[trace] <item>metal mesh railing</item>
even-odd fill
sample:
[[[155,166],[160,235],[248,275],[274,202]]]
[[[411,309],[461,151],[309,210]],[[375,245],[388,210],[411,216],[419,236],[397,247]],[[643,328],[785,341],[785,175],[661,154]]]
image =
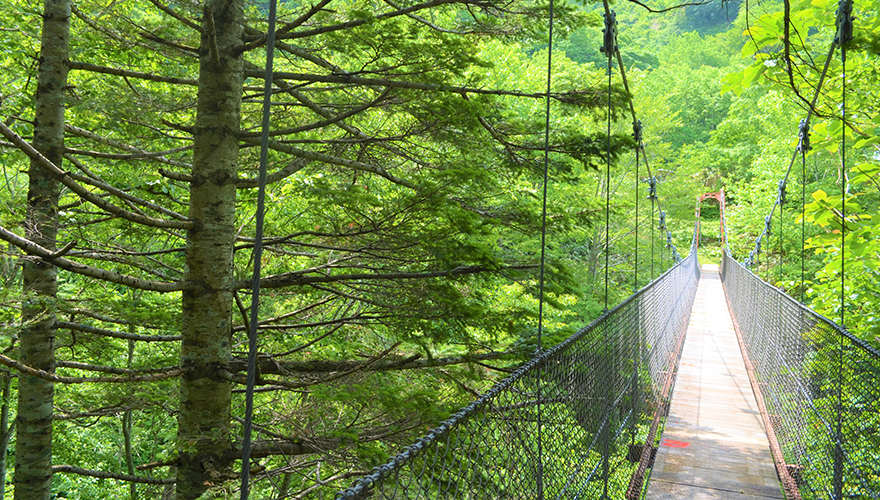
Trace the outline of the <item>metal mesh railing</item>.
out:
[[[722,268],[722,278],[728,302],[756,391],[762,401],[778,468],[782,468],[781,476],[788,474],[791,485],[786,488],[790,498],[820,499],[880,499],[880,352],[833,322],[814,312],[756,276],[725,252]]]
[[[337,499],[378,498],[386,499],[483,498],[527,499],[545,498],[623,498],[633,478],[646,471],[656,430],[656,416],[664,411],[699,279],[699,266],[695,251],[689,257],[567,340],[535,357],[479,398],[347,490],[337,493]],[[641,493],[641,479],[636,482],[636,496]]]

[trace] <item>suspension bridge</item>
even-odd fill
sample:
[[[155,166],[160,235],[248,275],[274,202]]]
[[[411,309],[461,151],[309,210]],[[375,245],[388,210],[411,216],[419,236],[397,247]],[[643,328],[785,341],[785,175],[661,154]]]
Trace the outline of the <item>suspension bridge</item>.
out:
[[[337,496],[337,500],[366,498],[397,499],[729,499],[878,499],[880,490],[880,352],[843,328],[845,224],[841,231],[841,324],[824,317],[763,280],[750,270],[760,259],[762,242],[770,238],[773,214],[785,204],[785,189],[797,157],[805,158],[809,145],[811,106],[799,129],[798,144],[779,187],[777,199],[751,254],[742,263],[733,258],[727,245],[724,191],[698,196],[695,227],[689,255],[681,260],[671,240],[662,208],[658,225],[677,264],[616,306],[608,310],[606,261],[606,312],[558,346],[539,352],[517,371]],[[720,205],[723,258],[720,265],[699,265],[700,204],[711,197]],[[842,0],[837,12],[836,35],[812,100],[815,105],[834,52],[839,49],[845,70],[846,43],[852,39],[851,3]],[[609,100],[613,60],[616,56],[622,83],[629,90],[616,39],[616,21],[606,2],[603,52],[608,58]],[[648,174],[652,243],[657,186],[644,155],[641,125],[630,103],[636,147],[636,210],[638,214],[639,151]],[[610,186],[610,149],[604,186]],[[550,90],[551,61],[548,56],[548,95]],[[610,212],[606,190],[606,228]],[[635,238],[638,242],[639,221],[636,217]]]
[[[630,100],[636,155],[636,210],[638,214],[640,153],[645,166],[651,204],[652,260],[654,227],[663,231],[676,264],[640,289],[622,302],[609,309],[607,302],[609,248],[605,249],[606,312],[556,347],[540,351],[511,375],[346,490],[337,492],[337,500],[380,499],[716,499],[878,499],[880,490],[880,351],[766,282],[749,270],[760,258],[762,241],[769,237],[774,211],[785,203],[785,186],[798,156],[804,159],[809,147],[809,120],[835,51],[839,49],[845,74],[845,46],[852,38],[851,0],[842,0],[837,12],[836,33],[807,116],[801,122],[798,145],[780,186],[777,199],[752,252],[742,264],[734,259],[726,245],[724,191],[698,196],[695,228],[688,257],[681,259],[672,243],[642,140],[642,125]],[[700,203],[707,198],[717,199],[721,212],[723,259],[719,267],[699,264]],[[610,227],[611,115],[612,66],[615,59],[624,88],[630,92],[618,47],[616,17],[606,1],[603,51],[608,61],[609,102],[605,226]],[[550,111],[547,98],[543,217],[546,222]],[[542,345],[544,238],[542,230],[538,346]],[[547,95],[551,95],[553,2],[550,6]],[[244,443],[249,443],[253,370],[249,369],[248,404]],[[247,496],[249,446],[244,447],[241,495]],[[846,225],[841,226],[841,258],[843,262]],[[251,332],[250,358],[255,358],[255,331]],[[271,75],[271,37],[266,75]],[[659,223],[655,227],[654,206],[659,209]],[[635,239],[638,243],[639,220],[636,216]],[[270,35],[275,9],[270,8]]]
[[[450,498],[569,499],[581,498],[720,499],[880,498],[880,436],[877,425],[880,403],[880,352],[759,278],[725,251],[721,266],[700,265],[697,258],[700,225],[698,219],[689,256],[567,340],[533,358],[500,383],[348,489],[338,493],[337,499],[379,498],[388,499]],[[720,200],[723,224],[723,194],[711,194]]]

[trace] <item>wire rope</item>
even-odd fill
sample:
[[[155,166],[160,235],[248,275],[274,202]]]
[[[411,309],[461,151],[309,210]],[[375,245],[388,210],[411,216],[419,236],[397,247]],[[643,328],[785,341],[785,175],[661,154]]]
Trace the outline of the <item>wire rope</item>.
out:
[[[658,201],[656,195],[656,179],[651,175],[649,178],[650,193],[649,197],[651,201],[651,220],[650,224],[651,230],[651,262],[650,266],[651,274],[651,282],[654,278],[654,263],[655,259],[654,248],[654,225],[655,203]]]
[[[784,227],[783,224],[784,208],[786,192],[786,186],[784,182],[780,180],[779,189],[779,203],[780,207],[779,228],[779,258],[778,256],[779,268],[777,271],[777,281],[782,280],[782,267],[784,259],[784,236],[783,231]]]
[[[802,123],[806,122],[808,124],[812,115],[826,79],[830,64],[838,45],[836,37],[831,45],[812,99],[807,112],[807,116],[803,119]],[[759,236],[756,241],[755,249],[751,252],[749,257],[745,262],[746,267],[750,267],[757,264],[757,259],[759,259],[761,241],[766,233],[766,224],[765,229]],[[793,154],[790,162],[783,178],[783,182],[787,183],[799,151],[796,149]],[[776,204],[774,204],[768,217],[772,219],[776,208]],[[803,202],[806,203],[805,197]]]
[[[637,120],[633,122],[633,136],[636,142],[635,181],[635,222],[634,239],[635,245],[634,256],[634,282],[633,293],[639,290],[638,282],[639,283],[638,275],[639,267],[639,185],[640,181],[639,177],[640,169],[640,150],[642,143],[642,123]]]
[[[655,183],[654,198],[652,199],[651,236],[652,245],[651,252],[651,280],[654,280],[654,223],[655,203],[656,209],[662,211],[662,205],[658,197],[656,197],[656,177],[651,169],[647,153],[643,142],[639,147],[642,153],[642,162],[644,163],[646,174],[651,182]],[[615,50],[617,65],[623,87],[627,95],[630,96],[627,102],[630,112],[633,123],[639,122],[635,109],[633,98],[633,94],[630,90],[625,67],[623,63],[622,56],[619,50]],[[606,17],[612,14],[608,0],[603,0],[603,5]]]
[[[610,236],[610,175],[612,151],[611,137],[612,115],[612,59],[615,54],[619,54],[617,44],[617,25],[615,12],[609,10],[608,1],[604,1],[605,12],[604,17],[603,44],[600,48],[600,52],[604,53],[607,58],[607,73],[608,77],[607,96],[607,121],[606,144],[606,172],[604,185],[605,207],[605,258],[604,281],[604,311],[608,311],[609,266],[611,245]]]
[[[605,189],[605,257],[604,282],[604,310],[608,311],[609,260],[611,248],[610,233],[610,179],[611,157],[611,108],[612,104],[611,91],[612,80],[611,59],[609,56],[608,63],[608,103],[606,164]]]
[[[548,52],[547,63],[545,123],[543,184],[542,209],[541,242],[539,282],[539,305],[537,343],[537,355],[543,351],[543,321],[544,299],[544,287],[546,252],[547,200],[549,172],[550,129],[552,67],[554,8],[554,1],[550,0],[549,7],[548,36]],[[538,500],[543,499],[543,482],[542,409],[542,385],[539,371],[537,383],[538,400],[537,423],[538,451]]]
[[[840,173],[841,195],[841,217],[840,282],[840,326],[845,328],[845,244],[846,222],[846,157],[845,152],[846,142],[845,138],[846,110],[846,58],[845,37],[843,33],[839,33],[841,50],[842,74],[841,137],[841,154]],[[839,379],[837,383],[837,409],[833,474],[833,496],[835,500],[843,498],[843,462],[842,437],[843,381]],[[838,351],[838,377],[843,378],[843,363],[845,348],[844,336],[840,336]],[[841,0],[841,10],[844,7],[846,0]]]
[[[840,87],[841,100],[840,127],[840,326],[847,327],[844,322],[846,306],[846,194],[847,190],[846,173],[846,45],[848,41],[846,33],[840,33],[840,59],[843,72]],[[845,11],[848,4],[852,10],[852,5],[845,0],[841,0],[841,8]],[[853,37],[850,32],[849,37]],[[847,15],[844,11],[843,16]],[[842,29],[838,31],[846,31]]]
[[[261,260],[263,245],[263,231],[265,212],[265,197],[268,157],[268,148],[273,72],[273,63],[275,39],[276,9],[276,0],[269,0],[268,27],[266,42],[266,58],[264,82],[264,96],[262,108],[260,161],[258,179],[258,189],[254,257],[254,263],[248,335],[248,359],[247,368],[245,412],[242,448],[240,500],[247,500],[249,495],[249,480],[253,417],[253,403],[256,380],[256,368],[258,341],[257,337],[261,268]]]
[[[806,212],[806,153],[810,148],[809,127],[809,123],[807,119],[802,119],[800,123],[800,128],[798,149],[801,153],[802,162],[801,183],[802,188],[801,192],[802,198],[801,235],[801,272],[800,295],[800,302],[804,304],[805,296],[805,260],[806,246],[805,242]]]

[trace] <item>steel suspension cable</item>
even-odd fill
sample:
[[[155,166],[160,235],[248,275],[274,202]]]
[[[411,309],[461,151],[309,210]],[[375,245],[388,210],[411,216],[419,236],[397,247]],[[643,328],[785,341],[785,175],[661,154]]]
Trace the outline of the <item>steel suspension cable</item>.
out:
[[[247,500],[249,495],[249,481],[253,418],[253,403],[256,380],[256,367],[258,343],[257,335],[260,298],[261,260],[263,245],[263,231],[265,212],[265,197],[268,157],[268,146],[273,74],[273,63],[275,39],[276,9],[276,0],[269,0],[268,27],[266,43],[266,59],[264,81],[264,94],[261,127],[261,145],[260,156],[254,254],[254,266],[252,278],[250,314],[248,334],[248,356],[246,386],[246,403],[242,447],[240,500]]]
[[[841,122],[841,154],[840,173],[841,195],[841,218],[840,279],[840,326],[845,328],[845,244],[846,222],[846,180],[845,141],[846,93],[846,53],[844,35],[839,32],[842,66],[842,99]],[[843,395],[843,374],[845,342],[841,336],[839,343],[837,356],[838,365],[837,370],[838,378],[836,390],[837,401],[834,445],[833,484],[833,500],[839,500],[843,498],[843,470],[842,427]],[[840,0],[840,11],[845,8],[847,0]]]
[[[782,278],[781,270],[783,263],[784,254],[785,252],[783,244],[784,244],[783,225],[784,206],[786,202],[786,185],[783,180],[779,182],[779,198],[778,202],[780,207],[779,228],[779,258],[778,256],[779,268],[777,274],[777,281]]]
[[[604,310],[608,311],[609,260],[611,248],[610,233],[610,179],[611,157],[611,134],[612,108],[611,92],[612,78],[611,59],[609,56],[608,63],[608,78],[607,139],[606,162],[605,191],[605,258],[604,281]]]
[[[542,205],[542,223],[539,280],[539,308],[537,342],[537,355],[543,351],[542,339],[543,335],[544,284],[546,252],[546,234],[548,181],[549,175],[550,127],[552,68],[553,34],[554,16],[554,1],[550,0],[549,7],[548,36],[548,54],[547,63],[545,123],[544,152],[543,188]],[[543,487],[542,402],[542,380],[539,375],[537,382],[537,399],[538,403],[537,420],[538,454],[538,499],[543,500]]]
[[[655,204],[658,200],[656,194],[656,180],[653,176],[649,176],[649,198],[651,201],[651,220],[650,224],[651,230],[651,260],[650,264],[651,276],[651,282],[654,278],[654,224]]]
[[[806,248],[805,243],[806,195],[806,153],[811,149],[810,140],[809,123],[807,119],[802,119],[799,128],[799,142],[797,150],[800,151],[802,160],[802,175],[801,182],[802,206],[801,229],[801,272],[800,295],[800,301],[803,305],[805,298],[805,253]]]
[[[802,123],[809,123],[819,97],[823,88],[830,64],[838,44],[834,41],[830,48],[821,74],[807,112],[807,116],[803,119]],[[752,260],[759,258],[761,242],[765,233],[763,231],[756,241],[755,250],[752,251],[748,259],[745,262],[747,268],[756,262]],[[782,180],[783,183],[787,183],[799,151],[796,149],[793,154]],[[768,217],[772,219],[776,208],[776,204],[774,204]],[[806,203],[805,197],[803,202]]]
[[[841,152],[840,173],[841,195],[841,241],[840,256],[841,260],[840,275],[840,326],[845,328],[845,262],[846,212],[847,179],[846,170],[846,46],[853,39],[852,0],[840,0],[836,15],[837,33],[835,40],[841,51],[842,76],[841,85]],[[843,498],[844,472],[844,452],[842,446],[843,380],[843,374],[845,343],[841,335],[838,354],[837,411],[833,473],[833,498],[837,500]]]
[[[628,82],[626,71],[623,63],[622,56],[619,50],[615,50],[614,55],[617,61],[617,66],[620,73],[621,81],[626,92],[630,97],[627,101],[633,123],[639,122],[635,109],[634,103]],[[653,247],[654,241],[653,229],[655,204],[658,211],[663,212],[661,203],[658,197],[655,196],[652,200],[651,235],[652,248],[651,253],[651,278],[653,281],[654,275],[654,251]],[[650,166],[647,153],[643,143],[638,146],[642,153],[642,161],[644,164],[647,176],[656,184],[656,178],[653,173]],[[603,5],[606,17],[612,14],[608,0],[603,0]],[[666,231],[668,240],[671,239],[671,233]],[[670,243],[670,256],[673,251]],[[610,91],[609,93],[609,103],[610,101]],[[662,254],[661,256],[661,266],[662,264]],[[609,59],[612,56],[608,55]]]
[[[603,34],[603,44],[599,50],[607,56],[608,92],[606,150],[605,202],[605,242],[604,313],[608,312],[609,267],[611,246],[610,233],[610,174],[612,154],[611,134],[612,116],[612,57],[618,52],[617,39],[617,25],[615,12],[611,11],[605,14]],[[608,498],[608,490],[610,470],[610,429],[604,424],[601,430],[603,447],[602,455],[603,489],[602,500]],[[603,339],[606,346],[608,342],[607,327],[603,329]],[[605,6],[607,10],[608,5],[606,0]]]
[[[853,37],[852,32],[853,28],[851,15],[852,11],[852,0],[841,0],[837,15],[838,30],[837,41],[841,50],[842,73],[841,92],[841,161],[840,172],[841,194],[841,269],[840,273],[841,281],[841,302],[840,325],[845,327],[845,249],[846,225],[846,205],[847,185],[846,162],[846,77],[846,45]]]
[[[837,47],[837,43],[833,42],[825,62],[824,67],[808,110],[807,115],[802,121],[808,124],[824,84],[830,65],[831,60]],[[756,240],[755,249],[750,253],[749,257],[745,262],[746,267],[750,267],[758,261],[760,254],[761,242],[767,231],[765,221],[765,230],[760,234]],[[788,167],[782,180],[783,183],[787,183],[789,177],[800,150],[796,149],[793,154]],[[769,214],[764,220],[772,219],[777,205],[774,204]],[[803,202],[806,203],[805,197]]]
[[[635,176],[635,223],[634,240],[635,244],[634,275],[634,283],[633,292],[635,293],[639,287],[638,271],[639,255],[639,185],[640,181],[639,176],[640,167],[639,163],[640,157],[640,149],[642,145],[642,126],[641,121],[637,120],[633,122],[633,136],[636,142],[636,160],[635,165],[636,169]]]
[[[624,89],[628,95],[632,96],[628,82],[628,80],[625,68],[620,51],[615,52],[618,69]],[[646,171],[647,177],[654,177],[648,161],[648,156],[643,144],[641,146],[643,161]],[[639,120],[638,119],[632,97],[627,101],[633,123]],[[610,6],[608,0],[603,0],[603,4],[606,16],[607,15],[611,14]],[[657,208],[662,209],[659,199],[657,199]]]

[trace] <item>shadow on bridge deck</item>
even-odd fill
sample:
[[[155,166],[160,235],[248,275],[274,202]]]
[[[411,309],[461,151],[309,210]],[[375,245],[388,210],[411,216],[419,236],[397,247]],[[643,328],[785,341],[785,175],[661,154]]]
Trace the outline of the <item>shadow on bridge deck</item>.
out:
[[[704,265],[689,325],[667,420],[648,487],[647,500],[695,499],[784,499],[757,404],[753,395],[727,307],[717,265]]]

